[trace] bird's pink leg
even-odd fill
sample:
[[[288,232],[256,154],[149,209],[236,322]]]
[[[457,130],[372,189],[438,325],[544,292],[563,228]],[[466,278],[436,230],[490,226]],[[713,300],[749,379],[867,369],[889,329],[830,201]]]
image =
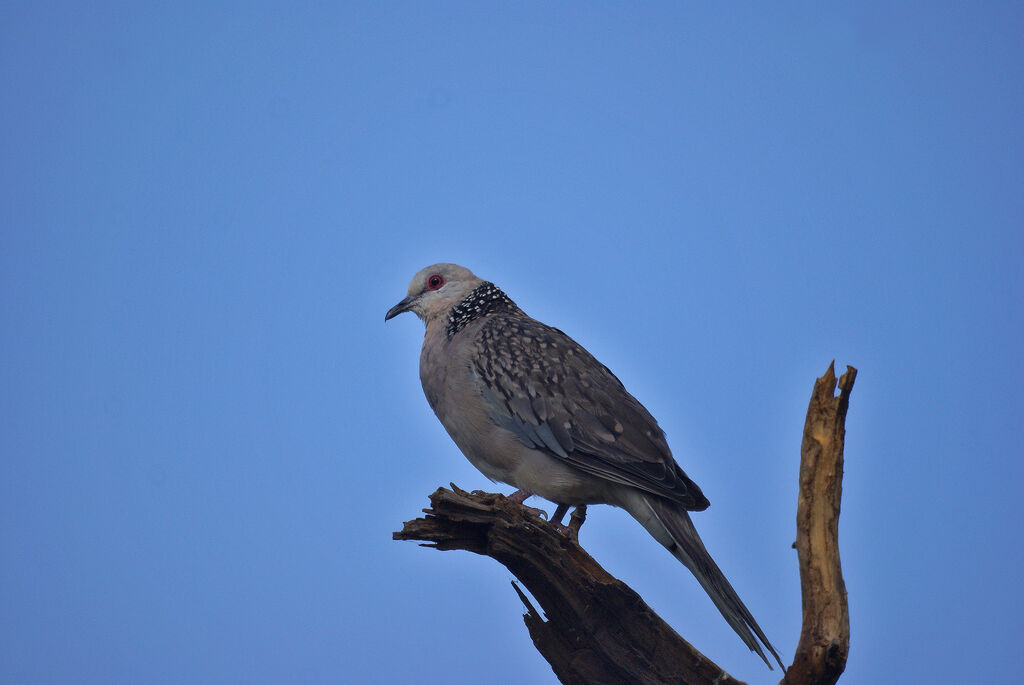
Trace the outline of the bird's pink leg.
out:
[[[586,504],[581,504],[574,509],[570,517],[570,522],[568,526],[570,531],[570,535],[575,541],[578,537],[578,533],[586,518]]]
[[[557,526],[562,526],[562,520],[568,510],[569,506],[568,504],[558,504],[550,519],[551,522]]]
[[[586,505],[577,505],[574,509],[570,517],[570,521],[568,525],[563,525],[561,521],[569,507],[567,504],[559,504],[552,516],[551,521],[555,528],[561,533],[565,535],[574,541],[578,541],[578,532],[584,521],[586,516]]]
[[[518,490],[508,496],[508,500],[509,499],[519,504],[523,504],[525,500],[534,494],[521,489],[516,489]]]
[[[541,509],[527,506],[523,502],[534,494],[521,489],[520,489],[508,496],[508,499],[515,502],[534,515],[546,519],[547,517],[547,513]]]

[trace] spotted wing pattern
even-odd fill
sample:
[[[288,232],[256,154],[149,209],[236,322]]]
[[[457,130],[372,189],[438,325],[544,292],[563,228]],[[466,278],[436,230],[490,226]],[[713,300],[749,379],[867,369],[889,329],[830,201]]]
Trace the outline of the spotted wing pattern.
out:
[[[671,499],[687,509],[701,511],[710,505],[699,488],[674,461],[662,431],[650,413],[628,392],[618,378],[574,340],[562,332],[518,312],[491,314],[476,335],[475,366],[492,420],[513,431],[523,441],[588,473]]]

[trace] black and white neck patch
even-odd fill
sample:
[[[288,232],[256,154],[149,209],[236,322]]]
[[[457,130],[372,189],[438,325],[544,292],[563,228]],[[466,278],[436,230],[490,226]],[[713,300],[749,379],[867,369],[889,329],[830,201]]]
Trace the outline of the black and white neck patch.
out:
[[[517,305],[499,288],[491,282],[484,282],[467,295],[459,304],[452,308],[449,314],[446,336],[450,339],[472,321],[478,318],[497,313],[522,313]]]

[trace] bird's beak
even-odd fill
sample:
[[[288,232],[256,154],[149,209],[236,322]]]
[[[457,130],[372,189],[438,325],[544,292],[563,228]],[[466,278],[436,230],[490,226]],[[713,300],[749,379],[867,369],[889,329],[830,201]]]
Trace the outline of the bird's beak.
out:
[[[397,315],[410,310],[410,309],[415,297],[411,295],[405,298],[393,307],[389,309],[385,316],[385,321],[389,320]]]

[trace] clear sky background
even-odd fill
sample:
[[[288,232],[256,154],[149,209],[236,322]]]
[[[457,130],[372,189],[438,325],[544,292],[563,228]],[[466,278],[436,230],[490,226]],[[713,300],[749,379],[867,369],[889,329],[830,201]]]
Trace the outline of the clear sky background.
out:
[[[422,326],[412,315],[382,321],[417,269],[437,261],[456,261],[500,285],[529,313],[568,332],[608,365],[658,418],[679,461],[713,503],[694,519],[707,545],[787,662],[799,638],[800,606],[794,527],[800,434],[812,384],[832,360],[860,368],[849,414],[840,540],[853,624],[846,683],[1011,681],[1023,671],[1022,343],[1024,323],[1024,11],[1018,3],[790,5],[746,4],[477,3],[67,3],[5,3],[0,14],[0,677],[3,683],[554,683],[555,678],[528,638],[508,572],[491,559],[390,540],[440,485],[498,489],[466,463],[428,409],[416,375]],[[777,681],[731,631],[689,573],[622,512],[598,506],[582,531],[582,544],[699,649],[751,684]]]

